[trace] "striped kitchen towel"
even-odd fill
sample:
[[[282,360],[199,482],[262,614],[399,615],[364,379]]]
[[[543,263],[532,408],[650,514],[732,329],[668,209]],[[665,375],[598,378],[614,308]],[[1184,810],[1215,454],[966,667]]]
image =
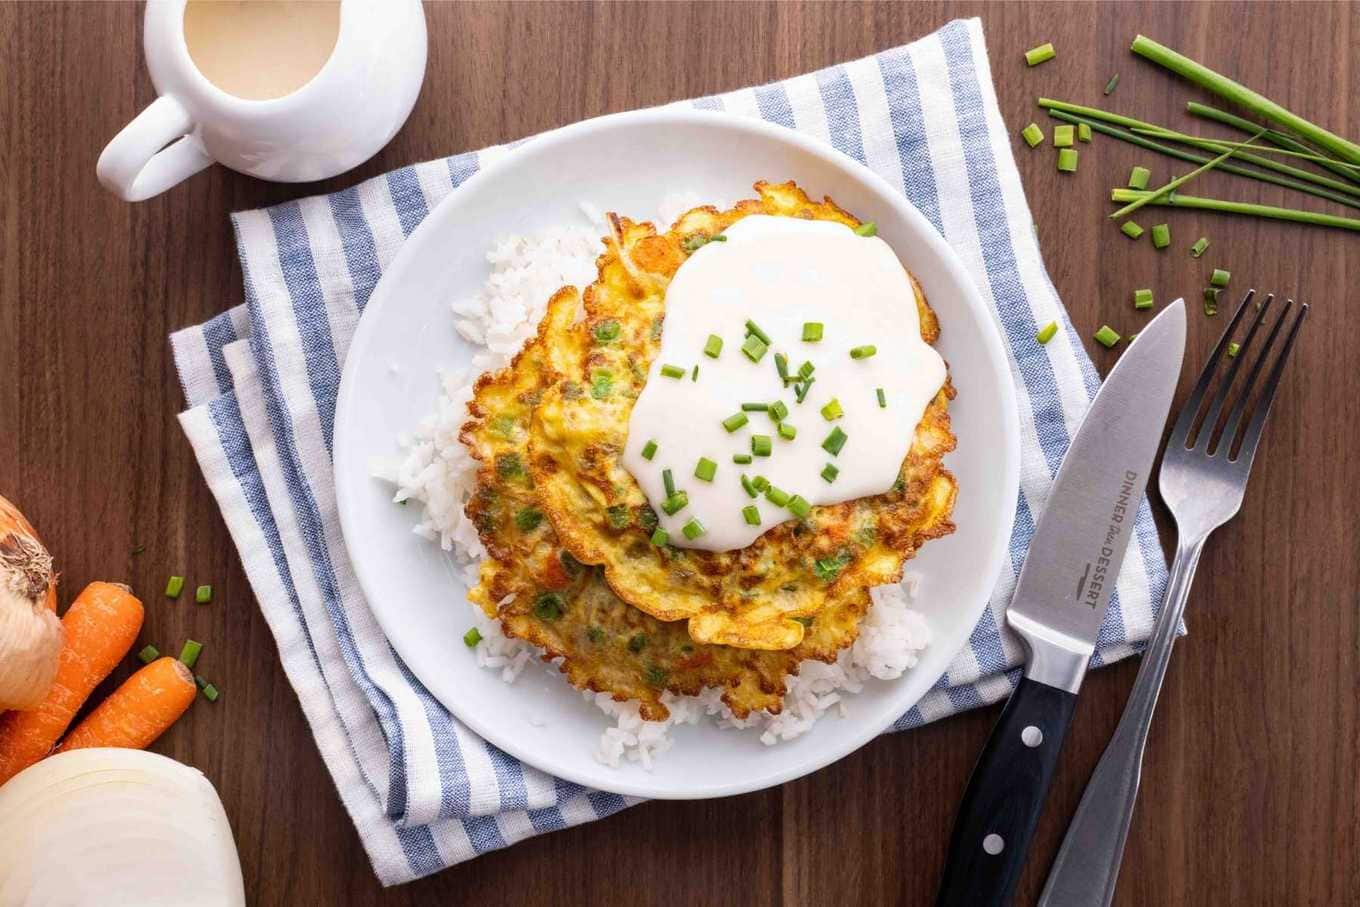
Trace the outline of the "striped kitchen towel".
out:
[[[405,882],[531,835],[607,816],[632,801],[560,781],[519,763],[477,738],[425,690],[391,649],[360,592],[340,535],[332,475],[332,426],[342,362],[365,302],[406,236],[439,201],[505,148],[493,148],[396,170],[341,192],[234,215],[246,304],[171,337],[189,408],[180,418],[226,521],[321,752],[383,884]],[[1013,686],[1022,652],[1001,619],[1036,522],[1067,444],[1098,385],[1098,376],[1077,340],[1044,267],[993,86],[980,22],[956,21],[910,45],[804,76],[682,104],[757,117],[815,136],[872,168],[914,203],[958,252],[1001,328],[1019,397],[1022,462],[1011,557],[973,637],[935,689],[893,727],[909,728],[1002,698]],[[1166,582],[1166,567],[1146,503],[1101,634],[1096,666],[1126,657],[1147,637]],[[1034,343],[1036,328],[1054,319],[1066,328],[1045,346]]]

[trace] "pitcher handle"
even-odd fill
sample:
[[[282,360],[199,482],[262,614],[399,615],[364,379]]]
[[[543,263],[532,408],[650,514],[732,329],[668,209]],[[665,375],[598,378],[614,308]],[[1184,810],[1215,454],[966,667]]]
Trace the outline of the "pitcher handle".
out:
[[[214,163],[199,138],[191,134],[194,124],[187,110],[173,97],[165,95],[158,98],[118,133],[103,150],[96,165],[97,178],[104,187],[126,201],[135,202],[157,195]]]

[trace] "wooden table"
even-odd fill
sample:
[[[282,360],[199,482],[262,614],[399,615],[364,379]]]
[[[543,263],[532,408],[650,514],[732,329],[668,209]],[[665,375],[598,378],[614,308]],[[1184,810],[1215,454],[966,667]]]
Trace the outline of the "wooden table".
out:
[[[1139,30],[1238,77],[1335,132],[1360,135],[1360,5],[737,4],[577,5],[440,4],[428,8],[431,46],[427,83],[410,122],[385,151],[358,171],[320,186],[267,185],[216,167],[150,203],[125,205],[96,186],[93,163],[104,142],[155,96],[139,55],[139,7],[131,4],[0,4],[0,492],[19,502],[45,535],[61,570],[66,599],[92,578],[128,580],[149,603],[145,639],[168,644],[190,635],[209,644],[201,665],[225,691],[217,704],[200,703],[155,748],[203,769],[220,790],[233,824],[251,900],[260,904],[551,903],[607,904],[930,903],[961,788],[997,711],[989,708],[876,742],[831,768],[776,790],[715,802],[647,804],[587,827],[542,836],[402,888],[380,890],[313,743],[216,507],[174,418],[182,404],[165,337],[239,302],[242,286],[226,213],[345,186],[396,166],[507,140],[595,115],[766,82],[904,43],[956,17],[982,15],[1003,113],[1012,132],[1041,117],[1032,102],[1040,94],[1094,103],[1112,72],[1123,77],[1108,106],[1159,122],[1194,127],[1179,108],[1200,93],[1126,52]],[[1089,337],[1105,321],[1126,334],[1143,322],[1128,300],[1135,286],[1193,302],[1186,374],[1197,371],[1225,318],[1204,318],[1196,304],[1210,268],[1231,268],[1234,292],[1251,285],[1311,300],[1315,308],[1282,391],[1242,513],[1210,542],[1150,743],[1118,901],[1122,905],[1360,903],[1360,540],[1354,490],[1360,477],[1360,345],[1355,328],[1360,240],[1352,233],[1182,212],[1166,213],[1176,241],[1166,253],[1126,240],[1106,219],[1105,193],[1136,163],[1152,163],[1159,178],[1186,168],[1108,139],[1083,148],[1079,173],[1058,175],[1051,146],[1031,152],[1016,138],[1017,156],[1051,274],[1100,370],[1116,360]],[[1137,666],[1132,660],[1089,677],[1019,895],[1032,903],[1086,779],[1115,724]],[[1297,194],[1214,173],[1196,184],[1200,193],[1312,208]],[[212,606],[167,602],[159,593],[171,572],[216,585]],[[1052,40],[1059,59],[1029,71],[1021,51]],[[1214,243],[1201,262],[1184,250],[1201,233]]]

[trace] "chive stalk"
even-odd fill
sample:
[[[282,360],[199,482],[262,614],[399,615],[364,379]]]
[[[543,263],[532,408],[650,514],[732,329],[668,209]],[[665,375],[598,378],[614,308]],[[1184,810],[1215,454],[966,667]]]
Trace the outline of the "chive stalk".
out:
[[[1186,106],[1187,111],[1192,115],[1218,122],[1249,134],[1260,128],[1259,124],[1219,109],[1191,100]],[[1269,128],[1263,138],[1280,147],[1301,152],[1308,152],[1312,150],[1309,146],[1284,133]],[[1360,182],[1360,176],[1351,166],[1328,158],[1328,160],[1318,162],[1324,167],[1353,182]]]
[[[1289,221],[1356,231],[1360,231],[1360,219],[1342,217],[1309,211],[1217,199],[1183,195],[1173,192],[1150,203],[1154,205],[1213,211]],[[1127,189],[1113,189],[1111,195],[1111,202],[1128,202],[1138,199],[1143,193]]]
[[[1221,164],[1225,159],[1238,153],[1240,149],[1230,148],[1217,157],[1203,164],[1194,170],[1174,179],[1157,189],[1153,190],[1149,196],[1131,203],[1109,216],[1116,219],[1130,214],[1159,197],[1170,192],[1204,172]],[[1258,132],[1255,138],[1259,138],[1262,133]],[[1157,238],[1154,233],[1154,246]]]
[[[1313,152],[1258,145],[1250,142],[1240,142],[1188,134],[1161,127],[1147,128],[1135,127],[1131,130],[1138,134],[1179,142],[1208,150],[1217,151],[1230,147],[1251,148],[1265,154],[1296,158],[1324,165],[1329,163],[1352,172],[1360,172],[1360,165],[1338,162],[1326,156]],[[1255,131],[1255,137],[1264,138],[1269,131],[1263,126]]]

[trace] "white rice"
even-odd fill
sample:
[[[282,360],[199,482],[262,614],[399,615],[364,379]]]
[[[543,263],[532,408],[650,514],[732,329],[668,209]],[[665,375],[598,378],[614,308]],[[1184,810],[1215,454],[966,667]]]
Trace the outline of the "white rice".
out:
[[[466,371],[439,374],[441,392],[435,408],[411,434],[397,438],[402,456],[373,464],[373,473],[395,485],[394,502],[418,501],[422,515],[414,531],[452,554],[469,585],[475,584],[479,563],[486,553],[463,507],[476,486],[476,464],[458,439],[477,376],[504,366],[534,333],[552,294],[563,285],[584,286],[593,280],[604,216],[593,206],[581,204],[585,224],[499,238],[486,255],[492,271],[477,296],[452,303],[455,330],[479,351]],[[846,714],[846,697],[859,692],[870,679],[893,680],[914,666],[931,637],[923,615],[909,607],[920,578],[911,574],[902,584],[871,589],[873,602],[856,641],[831,664],[803,662],[798,675],[790,676],[782,711],[777,716],[762,712],[738,721],[721,702],[721,690],[710,689],[695,697],[662,695],[671,717],[664,721],[643,721],[637,701],[616,702],[606,693],[583,694],[615,721],[603,731],[595,757],[611,767],[633,760],[650,769],[653,759],[673,746],[672,728],[711,718],[722,728],[755,729],[766,746],[793,739],[808,731],[830,709]],[[476,648],[477,663],[512,684],[532,661],[555,671],[535,646],[505,636],[498,625],[473,608],[473,618],[484,639]],[[700,201],[690,193],[671,193],[661,204],[659,223],[669,223]]]

